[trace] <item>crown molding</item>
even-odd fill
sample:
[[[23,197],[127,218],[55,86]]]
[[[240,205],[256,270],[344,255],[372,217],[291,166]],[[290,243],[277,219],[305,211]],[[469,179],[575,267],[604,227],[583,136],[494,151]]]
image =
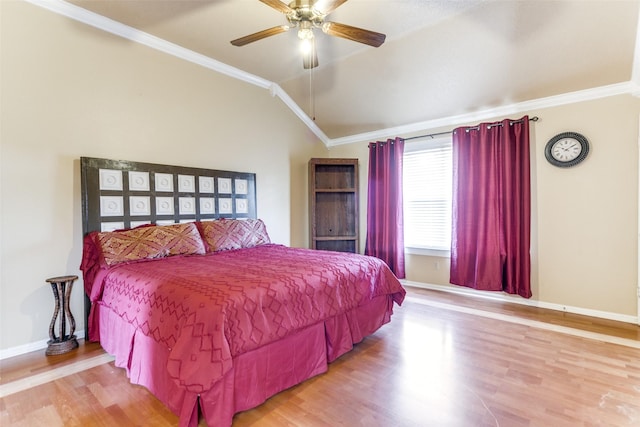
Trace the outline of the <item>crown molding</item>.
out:
[[[394,138],[401,135],[407,135],[417,132],[427,132],[431,130],[449,126],[455,127],[473,122],[492,119],[496,117],[522,113],[534,110],[564,105],[624,94],[632,94],[640,97],[640,86],[636,85],[631,82],[620,83],[557,95],[508,105],[465,114],[430,120],[384,129],[329,140],[328,147],[366,141],[384,140],[388,138]]]
[[[277,96],[309,129],[315,136],[329,148],[335,146],[359,142],[383,139],[449,126],[453,127],[473,122],[540,109],[623,94],[629,94],[640,97],[640,25],[637,35],[632,81],[553,96],[470,113],[425,121],[332,139],[328,137],[279,85],[267,80],[170,42],[62,0],[24,0],[30,3],[75,20],[168,54],[196,64],[231,77],[268,90],[273,97]]]
[[[329,139],[309,117],[290,97],[280,86],[272,82],[188,49],[98,14],[61,0],[24,0],[30,3],[56,13],[118,36],[193,63],[247,83],[269,90],[272,96],[278,96],[292,111],[325,145],[329,145]]]
[[[27,2],[83,23],[154,49],[185,60],[234,78],[266,89],[270,88],[272,82],[223,63],[211,58],[134,28],[67,2],[60,0],[24,0]]]
[[[271,95],[279,97],[306,126],[327,146],[329,146],[331,141],[321,129],[317,125],[295,102],[277,83],[273,83],[270,88]]]

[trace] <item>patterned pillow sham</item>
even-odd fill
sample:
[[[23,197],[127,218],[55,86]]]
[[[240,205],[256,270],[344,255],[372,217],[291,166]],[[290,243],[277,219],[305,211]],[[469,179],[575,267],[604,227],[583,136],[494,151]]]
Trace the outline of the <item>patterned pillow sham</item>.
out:
[[[207,252],[214,252],[218,251],[253,247],[259,245],[271,243],[264,222],[259,219],[248,219],[244,220],[226,219],[205,221],[199,223],[199,227],[207,247]]]
[[[205,246],[194,222],[164,226],[148,226],[122,231],[98,233],[97,238],[105,263],[110,266],[120,263],[178,255],[205,254]]]

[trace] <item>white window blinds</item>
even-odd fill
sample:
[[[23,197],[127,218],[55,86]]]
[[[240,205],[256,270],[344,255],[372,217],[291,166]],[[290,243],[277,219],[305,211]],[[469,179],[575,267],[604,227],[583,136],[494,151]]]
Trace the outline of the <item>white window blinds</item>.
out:
[[[451,228],[452,170],[452,150],[450,137],[444,140],[434,141],[427,145],[423,144],[413,147],[405,146],[403,173],[404,227],[404,247],[440,250],[450,250]]]

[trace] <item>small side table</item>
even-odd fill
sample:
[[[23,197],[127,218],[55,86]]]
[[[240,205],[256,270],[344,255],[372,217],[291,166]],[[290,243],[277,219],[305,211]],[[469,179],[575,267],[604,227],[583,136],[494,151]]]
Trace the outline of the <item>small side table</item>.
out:
[[[69,301],[72,288],[74,281],[78,279],[78,276],[72,275],[64,276],[46,279],[46,282],[50,283],[55,299],[55,310],[50,325],[49,332],[50,338],[46,352],[46,356],[53,355],[59,355],[71,351],[79,346],[78,342],[74,334],[75,330],[75,321],[70,310]],[[59,334],[56,338],[54,331],[55,322],[57,318],[61,312]],[[69,318],[70,327],[70,331],[68,335],[66,333],[66,318]]]

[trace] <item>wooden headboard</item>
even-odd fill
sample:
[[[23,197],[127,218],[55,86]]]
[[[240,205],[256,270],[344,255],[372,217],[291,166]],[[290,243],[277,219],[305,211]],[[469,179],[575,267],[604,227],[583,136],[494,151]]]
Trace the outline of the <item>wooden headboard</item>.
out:
[[[109,231],[134,227],[145,224],[165,225],[184,222],[203,221],[224,218],[240,219],[245,218],[257,218],[256,203],[256,175],[250,173],[215,170],[96,158],[81,157],[81,179],[83,236],[94,231]],[[91,305],[89,298],[85,294],[85,339],[88,339],[88,318]]]
[[[144,224],[164,225],[183,222],[202,221],[223,218],[256,218],[256,174],[115,160],[81,157],[81,170],[83,235],[93,231],[109,231],[126,228],[131,228]]]

